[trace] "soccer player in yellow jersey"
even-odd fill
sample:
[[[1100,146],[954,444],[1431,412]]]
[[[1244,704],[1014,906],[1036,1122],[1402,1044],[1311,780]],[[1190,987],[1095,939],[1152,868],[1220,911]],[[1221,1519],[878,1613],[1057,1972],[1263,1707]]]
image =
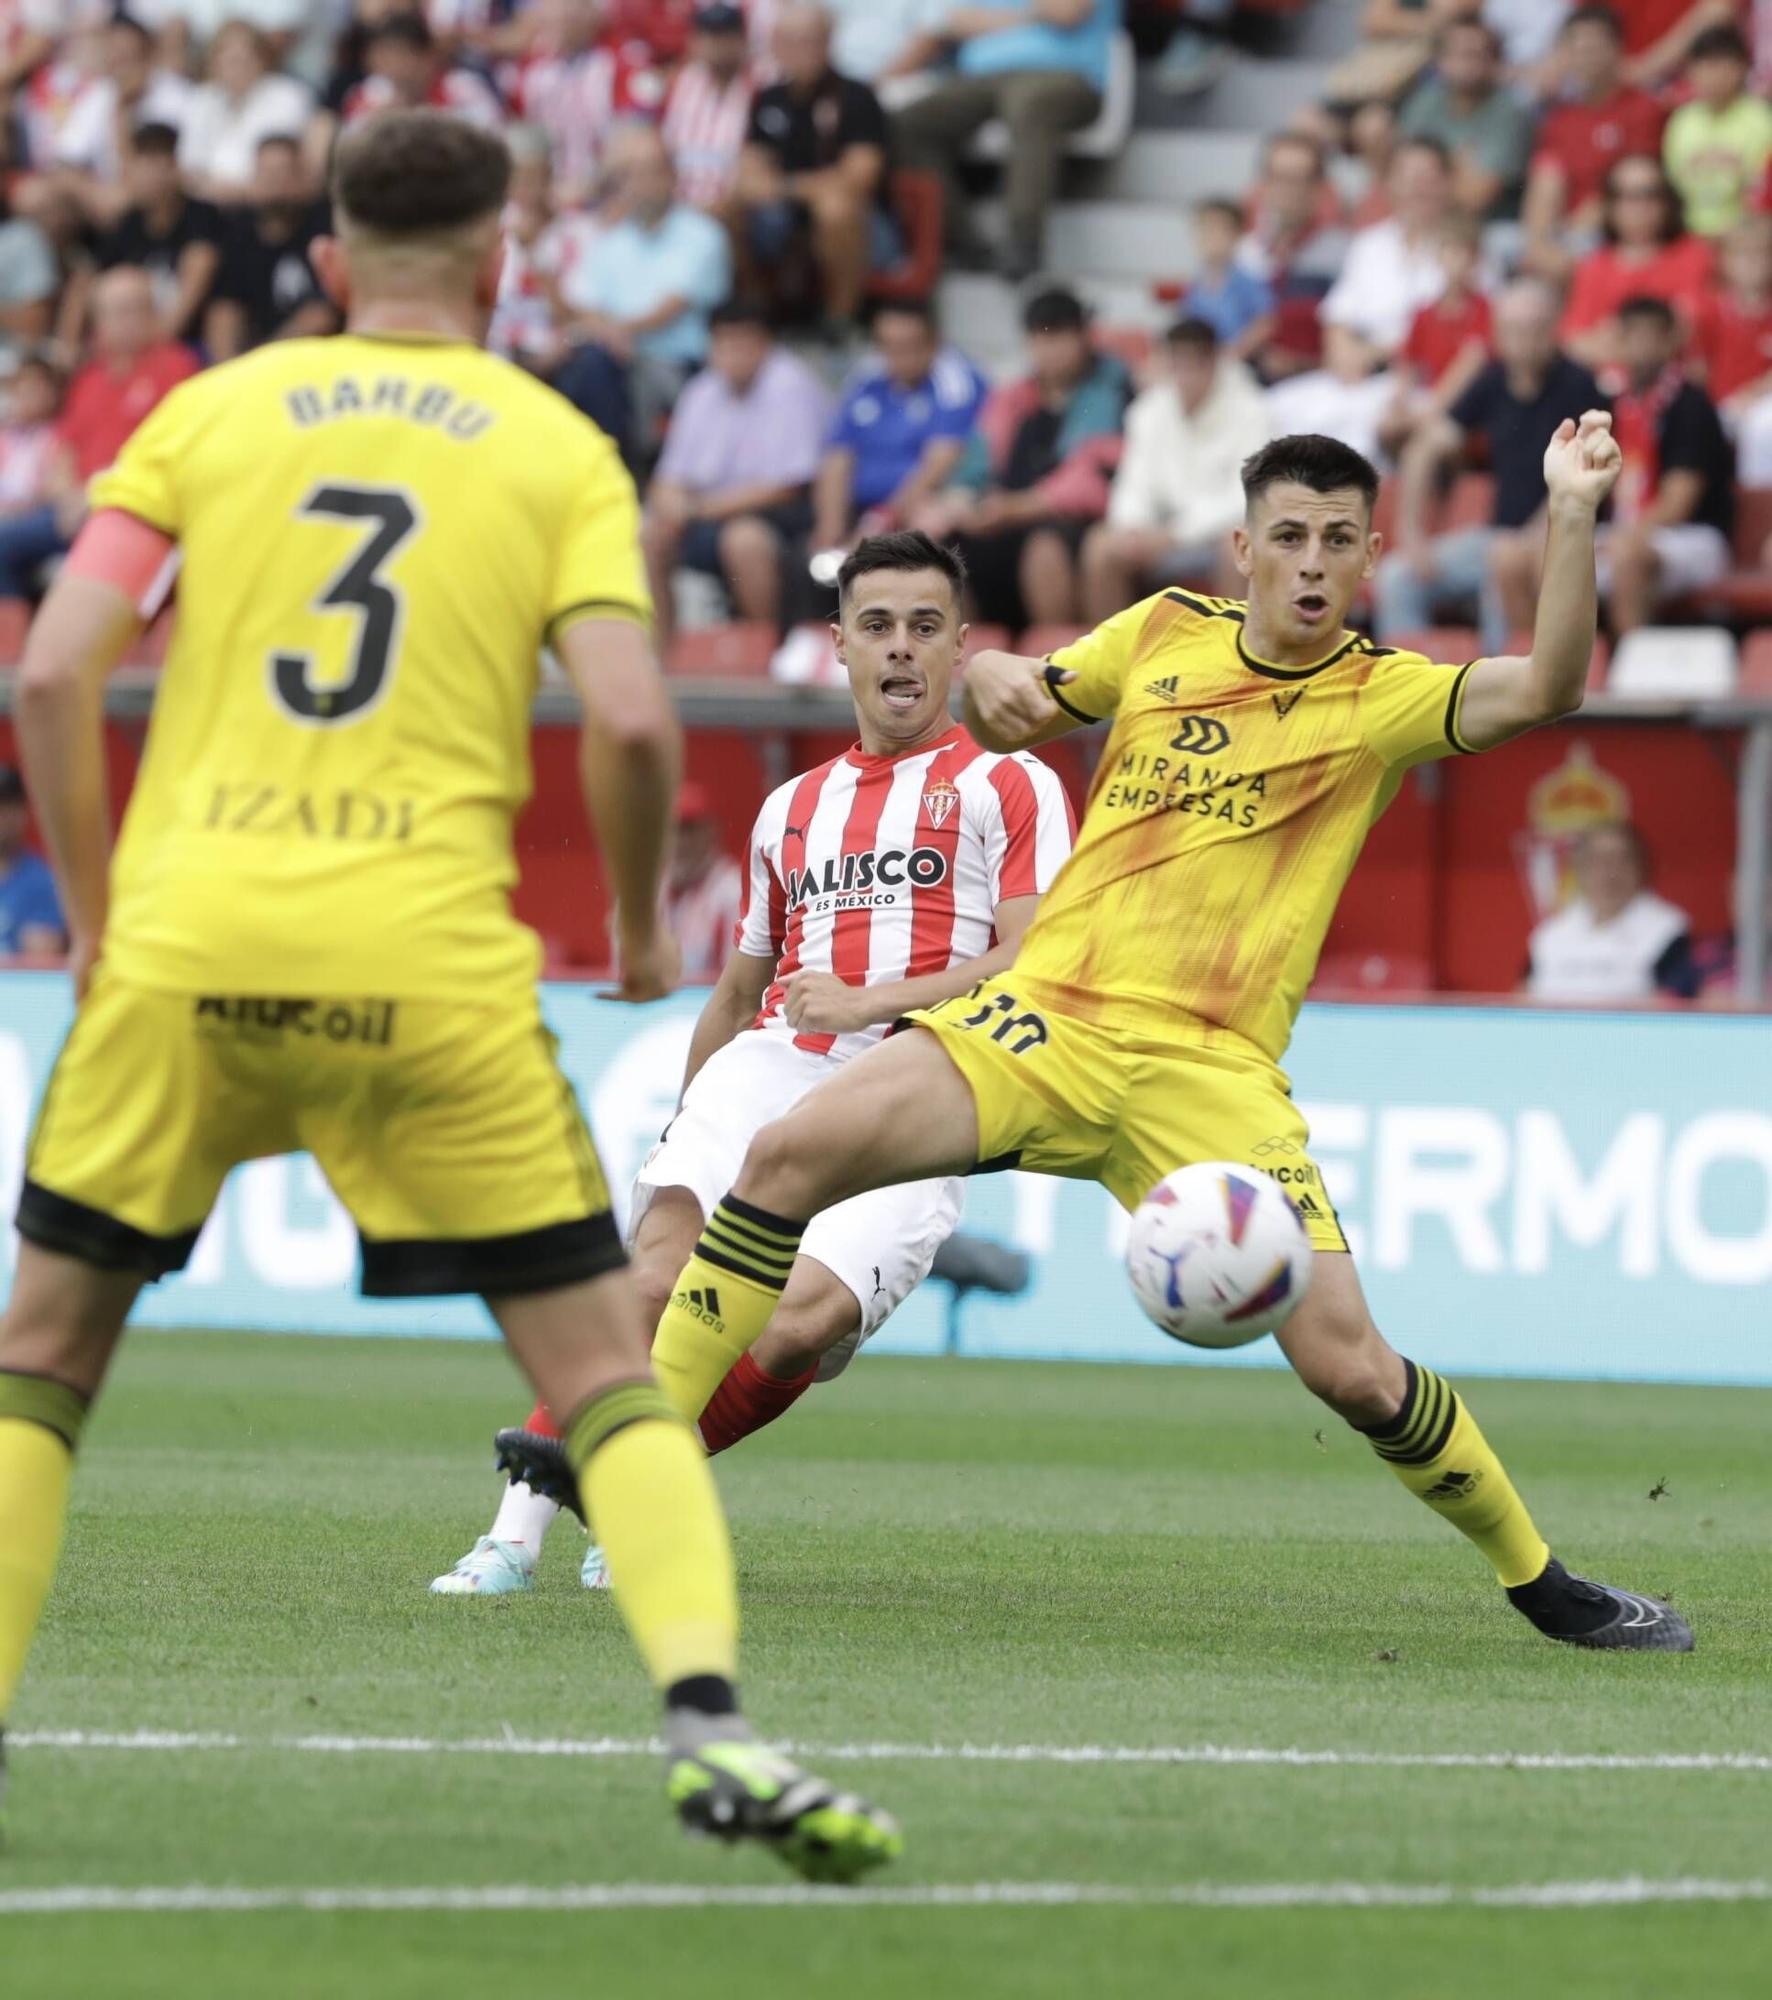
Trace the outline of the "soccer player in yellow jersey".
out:
[[[910,1019],[917,1025],[860,1058],[755,1138],[732,1195],[715,1210],[654,1340],[659,1381],[691,1417],[768,1320],[806,1219],[840,1198],[901,1179],[1011,1165],[1099,1181],[1130,1208],[1169,1170],[1222,1157],[1283,1173],[1318,1251],[1311,1288],[1278,1337],[1303,1382],[1356,1428],[1413,1492],[1479,1546],[1514,1605],[1546,1636],[1584,1646],[1689,1650],[1691,1631],[1669,1606],[1571,1575],[1554,1559],[1462,1399],[1441,1378],[1396,1354],[1375,1328],[1279,1064],[1338,897],[1369,828],[1413,763],[1488,749],[1580,706],[1595,632],[1594,521],[1622,462],[1605,414],[1561,426],[1547,450],[1548,544],[1532,654],[1450,667],[1371,645],[1344,629],[1347,611],[1380,552],[1370,523],[1378,476],[1359,454],[1323,436],[1280,438],[1244,466],[1247,517],[1235,540],[1247,603],[1167,591],[1131,607],[1047,662],[988,652],[970,666],[962,695],[972,734],[994,751],[1015,751],[1096,719],[1114,718],[1075,851],[1034,918],[1012,970]],[[717,1283],[721,1319],[691,1305]]]
[[[691,1828],[765,1843],[814,1879],[847,1880],[898,1850],[891,1821],[756,1744],[736,1708],[736,1595],[724,1518],[697,1439],[657,1389],[599,1161],[537,1008],[538,941],[511,914],[512,822],[529,789],[529,716],[545,638],[582,699],[584,791],[623,915],[623,993],[645,1001],[674,984],[674,953],[654,918],[681,741],[653,655],[633,487],[609,441],[556,395],[479,346],[498,283],[509,159],[501,141],[436,111],[369,120],[340,143],[333,177],[339,236],[316,251],[349,328],[340,339],[280,342],[188,382],[157,407],[93,491],[94,515],[32,630],[18,686],[19,737],[69,919],[79,1004],[30,1143],[18,1224],[24,1243],[0,1334],[0,1723],[8,1711],[51,1577],[79,1432],[139,1289],[184,1264],[225,1174],[242,1159],[310,1149],[359,1225],[366,1294],[480,1293],[563,1432],[624,1616],[665,1702],[669,1797]],[[108,858],[100,717],[102,681],[138,632],[140,586],[177,552],[179,622],[117,854]]]

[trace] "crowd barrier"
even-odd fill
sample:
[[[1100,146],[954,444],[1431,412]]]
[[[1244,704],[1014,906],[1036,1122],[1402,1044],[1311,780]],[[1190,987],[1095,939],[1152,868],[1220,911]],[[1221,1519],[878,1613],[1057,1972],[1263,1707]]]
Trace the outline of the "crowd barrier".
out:
[[[1379,1321],[1406,1352],[1458,1373],[1772,1385],[1772,1036],[1762,1018],[1698,1014],[1600,1014],[1454,1006],[1315,1005],[1305,1010],[1289,1062],[1330,1192],[1340,1210]],[[478,1300],[367,1302],[354,1295],[355,1236],[310,1159],[253,1162],[234,1174],[185,1274],[145,1293],[136,1319],[152,1326],[485,1338],[492,1328]],[[1032,1258],[1032,1289],[1014,1301],[972,1297],[964,1313],[964,1352],[1001,1357],[1151,1362],[1200,1360],[1152,1330],[1135,1310],[1119,1267],[1125,1221],[1099,1188],[1014,1173],[973,1183],[964,1227],[1013,1242]],[[636,1011],[599,999],[584,985],[548,986],[544,1002],[623,1206],[630,1176],[670,1114],[699,994]],[[12,1210],[33,1111],[70,1016],[69,985],[59,974],[0,975],[0,1193]],[[879,1352],[933,1353],[943,1345],[946,1305],[933,1286],[911,1300],[877,1340]],[[1263,1366],[1279,1358],[1266,1340],[1219,1363]]]

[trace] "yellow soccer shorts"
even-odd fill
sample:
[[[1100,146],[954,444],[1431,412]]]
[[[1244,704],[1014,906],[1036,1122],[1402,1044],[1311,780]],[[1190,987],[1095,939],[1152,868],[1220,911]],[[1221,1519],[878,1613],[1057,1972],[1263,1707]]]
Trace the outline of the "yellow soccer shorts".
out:
[[[468,1292],[499,1296],[546,1290],[599,1275],[625,1261],[601,1166],[532,994],[498,1005],[351,998],[202,996],[134,987],[100,970],[53,1068],[30,1144],[17,1226],[28,1241],[101,1267],[160,1277],[183,1267],[228,1171],[242,1161],[306,1149],[313,1154],[360,1231],[364,1294],[405,1296]]]
[[[1307,1148],[1308,1131],[1280,1070],[1270,1062],[1183,1039],[1162,1046],[1071,1018],[1043,1000],[1039,987],[1011,973],[909,1017],[916,1026],[934,1034],[973,1090],[979,1125],[979,1171],[1013,1168],[1098,1181],[1127,1209],[1133,1209],[1156,1182],[1178,1167],[1210,1159],[1246,1164],[1276,1178],[1299,1209],[1313,1248],[1346,1251],[1346,1239]]]

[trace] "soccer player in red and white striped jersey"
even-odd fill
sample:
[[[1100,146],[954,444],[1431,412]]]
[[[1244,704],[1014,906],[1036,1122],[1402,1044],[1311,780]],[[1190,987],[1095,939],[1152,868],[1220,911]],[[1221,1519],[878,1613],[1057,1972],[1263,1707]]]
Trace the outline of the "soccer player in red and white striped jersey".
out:
[[[864,540],[842,570],[837,650],[849,673],[861,738],[851,750],[778,788],[764,804],[751,838],[745,903],[734,950],[695,1027],[680,1110],[637,1176],[629,1222],[635,1276],[652,1320],[665,1310],[673,1283],[756,1134],[857,1053],[877,1043],[906,1011],[957,995],[1012,963],[1023,931],[1069,853],[1075,823],[1056,775],[1031,755],[986,753],[948,716],[948,697],[964,646],[959,559],[919,533]],[[815,1380],[830,1380],[924,1276],[959,1217],[964,1182],[947,1176],[886,1189],[834,1206],[810,1223],[767,1337],[735,1364],[700,1420],[707,1449],[719,1452],[783,1413]],[[554,1503],[513,1482],[490,1533],[431,1587],[440,1594],[504,1594],[529,1588]],[[588,1585],[602,1581],[595,1549],[583,1572]],[[536,1410],[528,1428],[550,1430],[546,1410]]]

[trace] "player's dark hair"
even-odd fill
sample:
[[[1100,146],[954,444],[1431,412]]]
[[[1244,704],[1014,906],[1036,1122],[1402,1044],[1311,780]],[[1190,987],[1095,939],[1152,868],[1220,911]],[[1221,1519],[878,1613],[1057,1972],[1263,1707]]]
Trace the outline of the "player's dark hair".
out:
[[[497,215],[504,205],[510,177],[510,156],[502,139],[444,111],[421,108],[381,111],[346,132],[336,146],[332,174],[332,196],[345,222],[385,237],[410,237],[452,231]]]
[[[1738,26],[1728,23],[1720,23],[1707,28],[1695,37],[1687,52],[1687,63],[1693,63],[1706,60],[1729,60],[1751,68],[1752,54],[1748,43]]]
[[[1271,486],[1281,483],[1297,484],[1320,495],[1351,488],[1361,492],[1369,515],[1375,504],[1380,484],[1378,471],[1362,454],[1338,440],[1319,434],[1298,434],[1275,439],[1244,461],[1240,472],[1247,506],[1251,508]]]
[[[1617,309],[1616,318],[1620,324],[1631,320],[1652,321],[1665,333],[1672,333],[1678,328],[1678,318],[1671,304],[1663,298],[1648,294],[1637,294],[1625,299]]]
[[[180,137],[177,128],[162,122],[155,121],[142,124],[133,131],[128,141],[130,153],[137,158],[177,159]]]
[[[1624,42],[1624,33],[1620,17],[1612,7],[1590,0],[1590,3],[1575,7],[1565,19],[1559,33],[1559,39],[1566,36],[1580,25],[1602,27],[1621,48]]]
[[[1184,315],[1176,320],[1166,331],[1165,338],[1171,349],[1189,348],[1208,358],[1216,354],[1220,344],[1217,331],[1210,322],[1193,315]]]
[[[886,570],[904,572],[933,570],[948,578],[957,606],[963,597],[966,579],[964,563],[956,551],[939,543],[924,532],[907,530],[863,538],[846,558],[837,576],[839,603],[846,606],[856,580],[865,575]]]

